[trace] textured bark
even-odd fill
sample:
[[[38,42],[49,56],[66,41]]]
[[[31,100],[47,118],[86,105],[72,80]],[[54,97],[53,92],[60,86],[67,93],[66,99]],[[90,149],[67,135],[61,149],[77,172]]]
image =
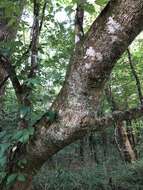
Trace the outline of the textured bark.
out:
[[[71,59],[70,62],[64,84],[57,98],[51,108],[52,111],[57,113],[58,116],[52,124],[50,124],[49,120],[45,114],[37,123],[35,126],[35,134],[33,139],[29,142],[25,156],[28,161],[27,167],[24,169],[31,174],[37,168],[39,168],[47,158],[66,146],[85,135],[90,129],[99,130],[102,128],[100,124],[108,124],[112,121],[123,119],[126,117],[134,116],[132,112],[137,111],[136,116],[141,116],[143,110],[142,108],[130,110],[130,112],[118,112],[109,117],[100,119],[96,118],[97,112],[100,102],[101,95],[105,84],[108,79],[117,59],[120,57],[130,44],[143,28],[143,0],[111,0],[93,24],[82,42],[78,43]]]
[[[40,1],[38,0],[34,0],[33,4],[34,3],[33,7],[34,6],[33,10],[34,16],[33,24],[31,34],[31,53],[30,51],[31,55],[31,66],[30,71],[28,77],[29,78],[34,78],[36,75],[37,70],[38,66],[38,51],[39,35],[39,19],[40,5]]]
[[[84,0],[80,0],[77,4],[76,12],[75,17],[75,45],[81,41],[83,39],[84,35],[83,23],[84,19]],[[83,138],[81,138],[79,144],[79,154],[81,161],[84,161],[84,153],[85,143],[85,139]]]
[[[124,123],[122,122],[118,122],[117,124],[117,128],[120,141],[120,147],[122,152],[123,158],[124,156],[125,161],[130,162],[132,162],[136,160],[136,158],[137,160],[136,155],[133,149],[129,140],[126,128],[124,127]]]
[[[130,163],[138,159],[137,158],[137,157],[135,152],[129,139],[128,135],[128,131],[125,126],[124,123],[125,122],[119,121],[121,122],[117,122],[116,127],[117,127],[118,135],[119,140],[117,141],[119,144],[120,149],[121,153],[122,156],[125,161]]]
[[[5,28],[6,28],[6,24],[1,18],[0,16],[0,42],[4,41],[4,40],[6,37],[7,32]],[[0,88],[0,112],[2,111],[3,103],[2,105],[4,95],[5,87],[3,84]],[[4,80],[7,74],[1,65],[0,63],[0,82],[1,84]],[[4,16],[4,10],[3,8],[0,12],[2,13],[0,14]]]
[[[82,41],[82,39],[84,35],[83,25],[84,15],[84,6],[85,0],[80,0],[77,4],[75,19],[75,43],[79,42],[81,39]]]
[[[5,90],[5,86],[3,84],[0,89],[0,113],[2,111],[3,103],[4,94]],[[0,81],[3,82],[5,80],[6,76],[7,75],[5,71],[1,66],[0,64]]]
[[[48,159],[47,157],[55,153],[62,148],[85,134],[88,130],[88,124],[90,124],[92,119],[96,125],[96,119],[94,120],[99,105],[102,92],[105,83],[108,79],[115,62],[127,48],[128,46],[136,36],[142,29],[143,7],[143,1],[111,1],[106,7],[91,27],[89,31],[86,35],[85,40],[78,45],[70,62],[65,81],[60,93],[52,106],[52,110],[58,113],[58,121],[49,126],[49,122],[47,122],[46,116],[43,116],[35,127],[36,129],[35,138],[27,150],[29,153],[30,158],[38,159],[38,162]],[[134,116],[134,110],[131,110],[131,115],[127,111],[125,115],[120,112],[113,114],[113,119],[119,116],[123,119],[126,116]],[[141,115],[140,112],[143,109],[136,109],[137,114]],[[108,117],[106,122],[111,121],[112,119]],[[87,131],[82,129],[82,127],[86,128],[87,124]],[[100,122],[104,121],[104,119]]]

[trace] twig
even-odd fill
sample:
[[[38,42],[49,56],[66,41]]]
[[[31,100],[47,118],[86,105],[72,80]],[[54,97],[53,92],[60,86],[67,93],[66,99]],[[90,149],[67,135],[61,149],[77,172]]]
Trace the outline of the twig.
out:
[[[0,55],[0,62],[3,66],[6,71],[7,71],[8,75],[10,78],[16,93],[16,95],[19,101],[21,101],[22,86],[21,85],[19,81],[16,73],[15,70],[10,61],[8,58],[1,54]]]
[[[131,54],[129,49],[127,49],[128,58],[131,70],[136,82],[137,89],[139,98],[140,99],[140,103],[143,104],[143,94],[142,93],[140,80],[136,71],[134,67],[134,65],[132,59]]]
[[[47,0],[45,0],[44,3],[42,10],[42,14],[40,23],[39,28],[39,35],[40,35],[42,28],[44,20],[46,7],[47,5]]]

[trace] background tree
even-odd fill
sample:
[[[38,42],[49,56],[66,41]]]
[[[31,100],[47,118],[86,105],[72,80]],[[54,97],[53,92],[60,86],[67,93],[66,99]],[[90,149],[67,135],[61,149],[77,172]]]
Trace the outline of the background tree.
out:
[[[0,47],[2,51],[6,51],[4,53],[10,56],[11,53],[12,55],[12,52],[10,52],[12,48],[9,48],[9,53],[7,48],[11,43],[11,46],[14,45],[14,41],[17,29],[17,23],[18,23],[22,12],[23,6],[23,0],[19,6],[19,4],[16,0],[16,2],[10,2],[4,1],[0,3],[0,37],[1,47]],[[4,96],[5,87],[5,83],[8,79],[8,74],[1,64],[0,65],[0,102],[1,112],[3,105],[2,104]],[[16,8],[20,10],[17,11],[13,10]],[[9,9],[7,6],[8,4],[10,7]]]

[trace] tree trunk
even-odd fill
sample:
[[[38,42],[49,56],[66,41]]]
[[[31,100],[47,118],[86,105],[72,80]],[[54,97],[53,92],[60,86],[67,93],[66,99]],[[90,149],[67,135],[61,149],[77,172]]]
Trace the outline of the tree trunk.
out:
[[[17,8],[19,5],[20,13],[17,14],[17,12],[13,11],[13,13],[7,17],[8,9],[8,7],[3,7],[3,3],[2,2],[2,7],[0,9],[0,42],[4,42],[2,43],[5,44],[5,45],[10,42],[13,43],[16,35],[17,29],[17,21],[18,23],[23,9],[23,1],[21,2],[16,2],[17,4]],[[3,100],[5,92],[5,83],[8,78],[8,74],[4,68],[3,67],[1,63],[0,64],[0,112],[2,111],[3,107]],[[9,24],[12,18],[13,20],[13,24],[11,25]],[[1,45],[0,49],[4,50],[3,49],[3,47]],[[15,3],[14,1],[13,4]],[[1,6],[1,2],[0,4]],[[15,15],[16,17],[14,17]],[[13,19],[15,18],[15,20]]]
[[[117,128],[117,130],[115,129],[116,132],[118,132],[115,137],[116,138],[115,140],[121,155],[126,162],[131,162],[136,160],[136,155],[131,143],[129,139],[127,130],[125,126],[124,127],[124,122],[120,121],[115,124],[115,128]],[[112,112],[118,110],[119,110],[120,105],[116,102],[113,96],[112,91],[110,86],[108,86],[105,90],[106,95],[108,103],[110,104]],[[119,137],[119,141],[118,143],[118,139]]]
[[[46,114],[39,120],[35,126],[35,130],[36,130],[34,138],[27,147],[27,158],[32,161],[32,168],[36,160],[36,167],[42,164],[47,158],[77,139],[85,135],[92,125],[96,116],[96,111],[99,105],[101,96],[105,83],[108,79],[115,62],[127,48],[128,46],[142,29],[143,7],[143,3],[141,0],[133,1],[119,1],[111,1],[93,24],[86,36],[85,40],[78,46],[70,62],[65,81],[62,89],[52,106],[51,109],[59,115],[55,122],[50,125]]]
[[[123,156],[125,160],[125,161],[130,162],[135,161],[136,159],[136,155],[133,149],[129,140],[126,128],[124,127],[124,123],[122,122],[118,122],[117,124],[117,128],[119,136],[120,142],[120,146]]]
[[[95,122],[98,108],[100,104],[100,100],[104,86],[110,75],[115,63],[143,28],[143,0],[111,0],[93,24],[83,40],[77,45],[70,62],[64,84],[57,98],[53,104],[51,109],[57,116],[52,124],[46,113],[35,125],[35,134],[33,139],[28,144],[24,155],[18,155],[18,160],[23,156],[27,158],[28,163],[24,170],[25,172],[29,173],[30,179],[35,170],[39,168],[48,158],[71,143],[87,134],[87,132],[94,128],[95,130],[99,129]],[[26,190],[27,186],[23,189]]]
[[[0,115],[2,113],[3,109],[3,101],[5,90],[5,85],[3,85],[0,89]],[[4,81],[7,75],[7,74],[3,68],[2,68],[0,64],[0,82]]]

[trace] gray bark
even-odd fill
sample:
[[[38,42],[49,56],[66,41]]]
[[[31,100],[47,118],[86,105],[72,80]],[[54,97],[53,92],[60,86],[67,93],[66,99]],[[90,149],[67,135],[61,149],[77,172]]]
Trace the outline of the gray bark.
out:
[[[129,0],[125,1],[121,0],[116,1],[112,0],[105,8],[100,15],[92,25],[85,38],[81,43],[79,43],[71,59],[64,84],[57,98],[50,109],[58,114],[58,120],[51,125],[50,126],[47,117],[43,116],[39,122],[35,126],[35,134],[34,139],[27,148],[27,157],[34,165],[34,160],[37,166],[42,164],[47,158],[74,141],[87,133],[92,124],[96,125],[96,115],[100,102],[100,98],[105,84],[109,77],[113,67],[114,67],[115,63],[130,44],[143,28],[143,0]],[[115,120],[114,116],[109,118],[105,121],[109,122]],[[122,112],[120,116],[124,118]],[[98,125],[96,129],[100,130]],[[143,111],[139,109],[135,111]]]

